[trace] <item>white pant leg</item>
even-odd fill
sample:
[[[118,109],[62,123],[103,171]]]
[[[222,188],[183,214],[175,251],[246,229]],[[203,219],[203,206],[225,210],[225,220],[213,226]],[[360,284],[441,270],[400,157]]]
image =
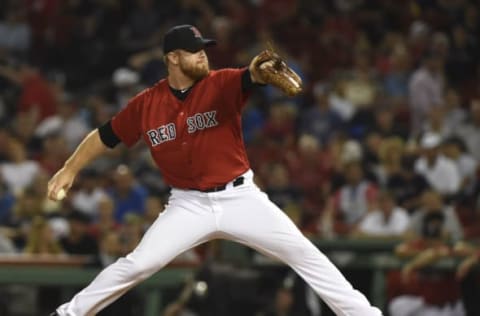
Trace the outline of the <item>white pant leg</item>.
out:
[[[178,255],[187,250],[210,239],[214,236],[216,228],[215,219],[210,207],[200,199],[192,199],[191,195],[188,200],[184,199],[183,191],[173,190],[167,206],[143,237],[141,241],[134,251],[107,267],[85,288],[73,297],[71,301],[62,305],[57,309],[57,313],[62,316],[87,316],[94,315],[102,309],[117,299],[131,288],[157,271]]]
[[[451,307],[452,313],[453,316],[465,316],[466,314],[466,312],[462,301],[460,300],[459,300]]]
[[[283,211],[270,201],[248,178],[245,185],[212,195],[212,201],[216,201],[217,205],[221,209],[218,226],[219,230],[227,235],[229,239],[242,243],[264,253],[277,258],[284,262],[294,269],[331,308],[337,315],[348,316],[372,316],[381,315],[381,311],[370,304],[363,294],[353,288],[340,272],[323,253],[305,237]]]
[[[425,307],[425,303],[421,297],[409,295],[402,295],[392,299],[388,306],[390,315],[393,316],[417,316],[422,312]]]

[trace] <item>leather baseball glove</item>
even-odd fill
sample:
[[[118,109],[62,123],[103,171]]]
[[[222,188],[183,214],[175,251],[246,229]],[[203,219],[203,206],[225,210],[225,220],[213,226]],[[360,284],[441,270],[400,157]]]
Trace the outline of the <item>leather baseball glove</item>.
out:
[[[268,48],[259,54],[252,60],[250,69],[253,70],[263,83],[270,84],[279,88],[288,96],[294,96],[298,94],[302,91],[302,80],[286,63],[272,48]]]

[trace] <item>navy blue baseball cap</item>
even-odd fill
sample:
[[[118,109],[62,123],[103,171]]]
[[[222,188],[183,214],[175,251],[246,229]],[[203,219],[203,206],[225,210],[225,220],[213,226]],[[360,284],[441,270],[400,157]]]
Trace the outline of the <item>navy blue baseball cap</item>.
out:
[[[216,40],[203,38],[202,34],[198,30],[197,28],[191,25],[179,25],[169,29],[165,35],[163,43],[163,50],[164,54],[166,54],[177,49],[182,49],[193,53],[205,48],[216,44]]]

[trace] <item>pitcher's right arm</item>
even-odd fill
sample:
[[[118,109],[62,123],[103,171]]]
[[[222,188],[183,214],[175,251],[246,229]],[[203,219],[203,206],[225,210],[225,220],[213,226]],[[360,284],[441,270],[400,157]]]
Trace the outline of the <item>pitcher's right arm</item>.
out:
[[[59,170],[56,173],[51,179],[48,184],[48,198],[55,201],[57,200],[57,194],[61,189],[68,190],[72,185],[77,173],[97,157],[106,152],[110,148],[105,145],[100,136],[99,130],[95,129],[86,136],[73,153],[66,161],[63,167]]]

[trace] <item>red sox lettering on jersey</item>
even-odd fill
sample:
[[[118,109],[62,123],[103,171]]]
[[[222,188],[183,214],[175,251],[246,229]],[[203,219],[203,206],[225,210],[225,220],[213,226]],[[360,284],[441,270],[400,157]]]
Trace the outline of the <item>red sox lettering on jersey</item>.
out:
[[[169,123],[165,125],[163,125],[155,129],[149,130],[147,133],[151,143],[151,146],[154,147],[166,141],[172,140],[176,138],[176,131],[174,123]]]
[[[216,111],[210,111],[208,112],[195,114],[194,116],[188,117],[186,122],[188,126],[188,131],[189,133],[193,133],[197,131],[198,130],[204,130],[202,129],[213,127],[218,125],[218,123],[215,118],[216,114]]]
[[[203,113],[197,113],[192,116],[187,118],[186,123],[188,126],[188,133],[193,133],[199,130],[204,130],[202,129],[213,127],[218,125],[218,121],[216,121],[216,111],[211,111]],[[147,132],[152,148],[166,141],[174,140],[176,137],[176,129],[174,123],[169,123],[156,128]]]
[[[112,127],[116,135],[128,146],[132,146],[141,138],[149,145],[152,155],[166,182],[173,187],[182,188],[196,188],[203,189],[224,184],[250,168],[244,146],[241,125],[241,113],[249,93],[242,91],[241,77],[245,69],[223,69],[211,72],[204,78],[196,83],[183,101],[176,98],[170,90],[166,79],[160,81],[152,87],[132,98],[126,107],[112,118]]]

